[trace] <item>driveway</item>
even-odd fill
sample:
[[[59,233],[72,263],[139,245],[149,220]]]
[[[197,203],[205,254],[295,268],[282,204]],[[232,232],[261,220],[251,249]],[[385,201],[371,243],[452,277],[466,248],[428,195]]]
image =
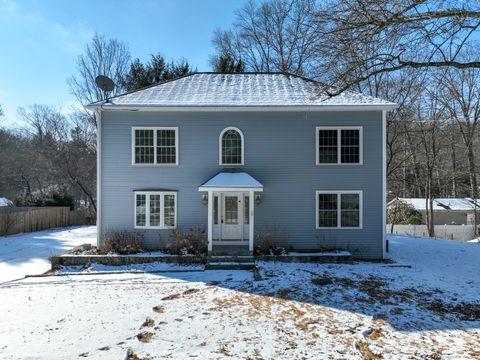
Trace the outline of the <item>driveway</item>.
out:
[[[96,226],[82,226],[80,227],[74,227],[58,229],[0,237],[0,283],[11,280],[22,278],[26,275],[41,274],[49,270],[50,268],[49,256],[61,253],[76,246],[86,243],[96,244]]]

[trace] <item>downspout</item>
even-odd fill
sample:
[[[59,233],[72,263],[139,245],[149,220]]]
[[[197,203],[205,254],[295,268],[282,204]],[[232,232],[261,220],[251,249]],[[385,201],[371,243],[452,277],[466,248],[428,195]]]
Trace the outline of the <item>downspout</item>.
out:
[[[95,110],[95,114],[97,126],[97,137],[96,141],[97,149],[97,200],[96,198],[97,206],[97,218],[96,222],[97,228],[97,247],[99,250],[103,246],[102,241],[102,195],[101,191],[102,187],[102,170],[101,172],[102,163],[101,159],[102,155],[102,113],[101,109]]]
[[[386,163],[386,110],[382,110],[382,234],[383,258],[386,258],[388,247],[386,236],[386,225],[387,227],[386,218],[386,205],[387,199],[386,192],[387,194]]]

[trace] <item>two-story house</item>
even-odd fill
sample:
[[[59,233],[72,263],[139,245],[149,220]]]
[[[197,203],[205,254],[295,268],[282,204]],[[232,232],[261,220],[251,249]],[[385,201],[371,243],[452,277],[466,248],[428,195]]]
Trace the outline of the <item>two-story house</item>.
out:
[[[109,231],[126,229],[143,232],[145,248],[156,249],[160,246],[159,235],[167,240],[171,228],[205,227],[208,237],[208,251],[226,245],[238,245],[253,250],[256,234],[275,227],[284,233],[280,245],[306,251],[332,247],[349,250],[355,256],[362,258],[383,258],[385,253],[386,159],[385,151],[386,111],[396,107],[394,103],[352,92],[344,92],[336,96],[330,96],[325,85],[295,75],[278,73],[244,73],[240,74],[197,73],[92,104],[86,107],[95,111],[98,125],[98,245],[102,246],[103,235]]]

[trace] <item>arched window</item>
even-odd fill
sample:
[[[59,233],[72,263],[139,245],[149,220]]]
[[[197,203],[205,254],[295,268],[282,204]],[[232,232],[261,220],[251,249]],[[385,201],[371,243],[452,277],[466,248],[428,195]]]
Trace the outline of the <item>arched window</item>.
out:
[[[223,130],[220,136],[219,143],[220,141],[220,165],[244,165],[244,158],[243,160],[244,153],[243,148],[244,144],[244,140],[242,132],[238,128],[230,127]]]

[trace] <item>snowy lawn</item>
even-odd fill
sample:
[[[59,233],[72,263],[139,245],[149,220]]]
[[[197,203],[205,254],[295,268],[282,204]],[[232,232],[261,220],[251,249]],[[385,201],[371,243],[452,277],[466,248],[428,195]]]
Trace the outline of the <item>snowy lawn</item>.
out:
[[[96,244],[96,226],[83,226],[68,228],[51,230],[0,237],[0,283],[6,281],[22,278],[26,275],[41,274],[50,270],[50,263],[48,259],[49,255],[56,255],[81,244],[86,243]]]
[[[30,278],[0,285],[0,358],[71,359],[76,358],[103,359],[123,359],[128,351],[131,359],[224,359],[480,359],[480,276],[480,245],[460,242],[391,236],[390,242],[391,255],[395,263],[320,264],[258,263],[264,280],[255,282],[250,271],[215,271],[172,273],[120,274],[92,274]]]

